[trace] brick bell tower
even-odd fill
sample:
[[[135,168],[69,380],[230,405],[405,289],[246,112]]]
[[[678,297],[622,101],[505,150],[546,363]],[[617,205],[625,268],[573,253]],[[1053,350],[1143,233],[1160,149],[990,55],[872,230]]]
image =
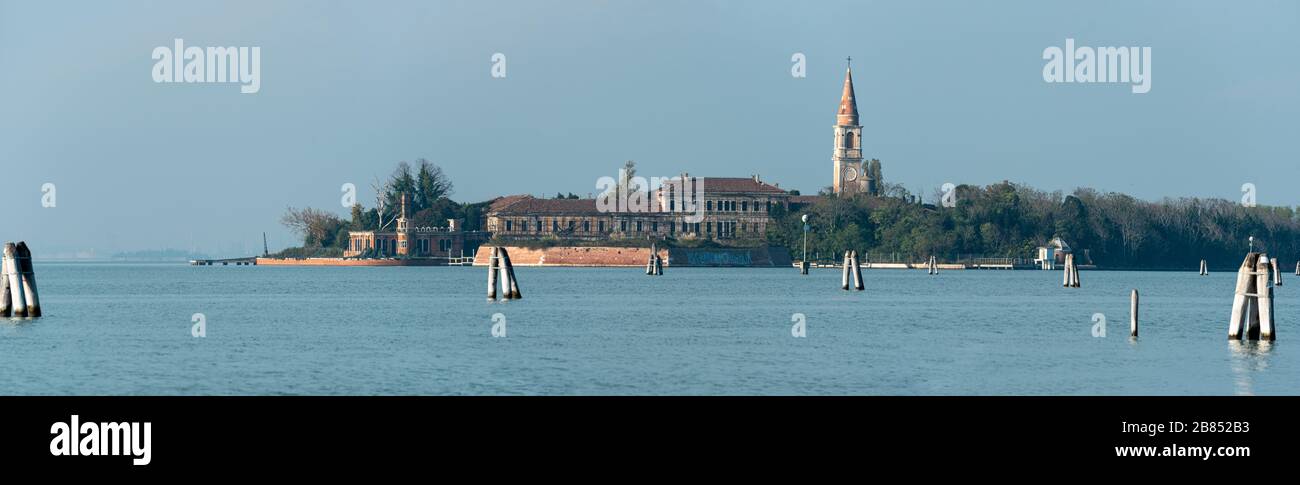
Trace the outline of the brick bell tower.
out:
[[[868,174],[863,164],[862,143],[861,130],[852,79],[850,56],[843,88],[842,95],[837,114],[836,124],[834,128],[834,149],[832,158],[834,167],[833,189],[836,194],[849,195],[868,192],[870,186]]]

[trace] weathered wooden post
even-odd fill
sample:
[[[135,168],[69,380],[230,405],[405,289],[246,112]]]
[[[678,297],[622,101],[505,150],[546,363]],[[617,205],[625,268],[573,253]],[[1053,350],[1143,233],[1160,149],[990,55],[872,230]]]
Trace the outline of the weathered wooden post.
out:
[[[32,317],[41,317],[41,311],[39,299],[32,260],[31,252],[25,242],[21,241],[16,244],[16,253],[15,258],[18,266],[18,270],[23,286],[23,290],[25,294],[25,301],[27,308],[27,316]]]
[[[1256,290],[1257,294],[1255,301],[1257,308],[1252,314],[1252,326],[1248,332],[1251,339],[1273,340],[1274,329],[1273,302],[1273,288],[1270,284],[1270,271],[1276,279],[1276,260],[1265,255],[1261,255],[1257,270]]]
[[[653,256],[654,260],[654,266],[655,276],[663,275],[663,258],[658,255],[656,250]]]
[[[851,256],[853,269],[854,286],[855,290],[860,291],[864,290],[864,284],[860,264],[856,250],[852,250]]]
[[[1139,293],[1137,289],[1133,289],[1131,293],[1131,311],[1130,336],[1135,338],[1138,337],[1139,327]]]
[[[1205,259],[1200,260],[1200,275],[1208,275],[1208,268],[1207,263]]]
[[[842,290],[849,290],[851,267],[850,251],[846,250],[844,254],[842,274]]]
[[[1295,271],[1296,276],[1300,276],[1300,261],[1297,261],[1296,266],[1296,273]]]
[[[1064,258],[1063,269],[1063,287],[1071,287],[1072,281],[1072,274],[1070,270],[1070,266],[1071,254],[1066,254]]]
[[[10,302],[11,315],[15,317],[27,317],[26,299],[22,284],[16,259],[16,246],[12,242],[4,243],[3,250],[3,266],[4,276],[9,288],[11,297]]]
[[[1283,285],[1280,269],[1280,261],[1276,258],[1270,258],[1270,269],[1273,274],[1273,286],[1281,286]]]
[[[656,246],[652,243],[649,256],[647,260],[646,267],[646,275],[654,275],[654,262],[656,251]]]
[[[1268,292],[1269,270],[1271,266],[1266,255],[1250,251],[1240,266],[1234,296],[1229,332],[1229,339],[1258,338],[1260,331],[1260,307],[1259,296]],[[1269,314],[1264,320],[1268,321],[1270,336],[1275,333],[1272,323],[1271,298],[1269,298]]]
[[[9,260],[6,258],[0,260],[0,317],[10,317],[12,310],[12,297],[8,279],[8,266]]]
[[[1076,288],[1080,287],[1080,281],[1077,263],[1073,254],[1067,254],[1065,257],[1066,285],[1068,287],[1072,287]]]
[[[500,247],[493,247],[490,258],[488,272],[488,288],[487,297],[488,301],[495,301],[497,298],[497,282],[498,278]]]
[[[522,297],[519,290],[512,263],[507,250],[505,247],[499,248],[504,271],[504,278],[502,284],[503,299],[521,299]]]
[[[1241,328],[1245,310],[1253,279],[1249,278],[1247,268],[1253,268],[1253,263],[1252,258],[1255,257],[1254,253],[1249,253],[1245,260],[1239,268],[1237,280],[1235,288],[1228,335],[1229,339],[1240,339],[1241,335]]]

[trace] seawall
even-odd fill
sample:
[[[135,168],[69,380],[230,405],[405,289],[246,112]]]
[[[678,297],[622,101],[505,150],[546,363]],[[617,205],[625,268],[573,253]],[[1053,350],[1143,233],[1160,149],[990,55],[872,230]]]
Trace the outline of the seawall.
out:
[[[650,248],[560,246],[544,248],[532,248],[505,246],[509,252],[512,264],[518,266],[587,267],[644,267],[650,255]],[[715,249],[681,248],[659,249],[658,253],[668,267],[787,267],[792,264],[788,252],[780,248],[721,248]],[[480,246],[474,258],[474,266],[486,266],[489,262],[492,246]]]

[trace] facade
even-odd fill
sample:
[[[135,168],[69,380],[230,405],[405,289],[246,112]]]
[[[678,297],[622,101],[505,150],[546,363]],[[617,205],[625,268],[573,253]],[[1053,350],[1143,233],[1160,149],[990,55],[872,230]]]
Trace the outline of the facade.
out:
[[[684,206],[675,187],[682,186],[671,182],[651,194],[642,193],[637,196],[650,198],[649,211],[613,210],[600,210],[597,199],[542,199],[523,194],[499,198],[491,204],[486,214],[485,228],[495,236],[522,239],[550,237],[595,240],[627,238],[654,238],[707,239],[721,241],[761,240],[765,237],[770,211],[777,206],[789,208],[789,194],[777,186],[763,182],[758,176],[743,178],[690,177],[684,173],[680,179],[688,181],[691,187],[701,187],[699,201],[692,198]],[[699,211],[693,210],[698,203]]]
[[[833,154],[832,159],[834,171],[832,188],[834,193],[849,196],[860,193],[879,195],[879,159],[864,164],[862,145],[862,129],[859,120],[850,66],[847,70],[834,128]]]
[[[394,230],[362,231],[349,231],[349,244],[342,255],[346,258],[365,256],[384,257],[433,258],[446,258],[472,256],[472,252],[480,241],[486,239],[486,235],[478,232],[463,230],[463,221],[454,219],[448,220],[448,227],[412,228],[406,214],[406,198],[404,193],[401,200],[401,208]]]
[[[1055,237],[1045,246],[1040,246],[1037,251],[1037,256],[1034,262],[1045,270],[1049,270],[1053,269],[1058,265],[1064,264],[1065,256],[1072,253],[1072,250],[1068,244],[1059,237]]]

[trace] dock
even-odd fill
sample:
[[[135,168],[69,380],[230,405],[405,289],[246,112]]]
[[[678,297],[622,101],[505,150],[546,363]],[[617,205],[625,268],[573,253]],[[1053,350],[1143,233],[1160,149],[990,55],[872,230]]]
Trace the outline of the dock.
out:
[[[211,259],[200,259],[190,260],[189,264],[193,266],[205,266],[222,265],[224,266],[232,264],[237,265],[257,265],[257,257],[245,257],[243,258]]]

